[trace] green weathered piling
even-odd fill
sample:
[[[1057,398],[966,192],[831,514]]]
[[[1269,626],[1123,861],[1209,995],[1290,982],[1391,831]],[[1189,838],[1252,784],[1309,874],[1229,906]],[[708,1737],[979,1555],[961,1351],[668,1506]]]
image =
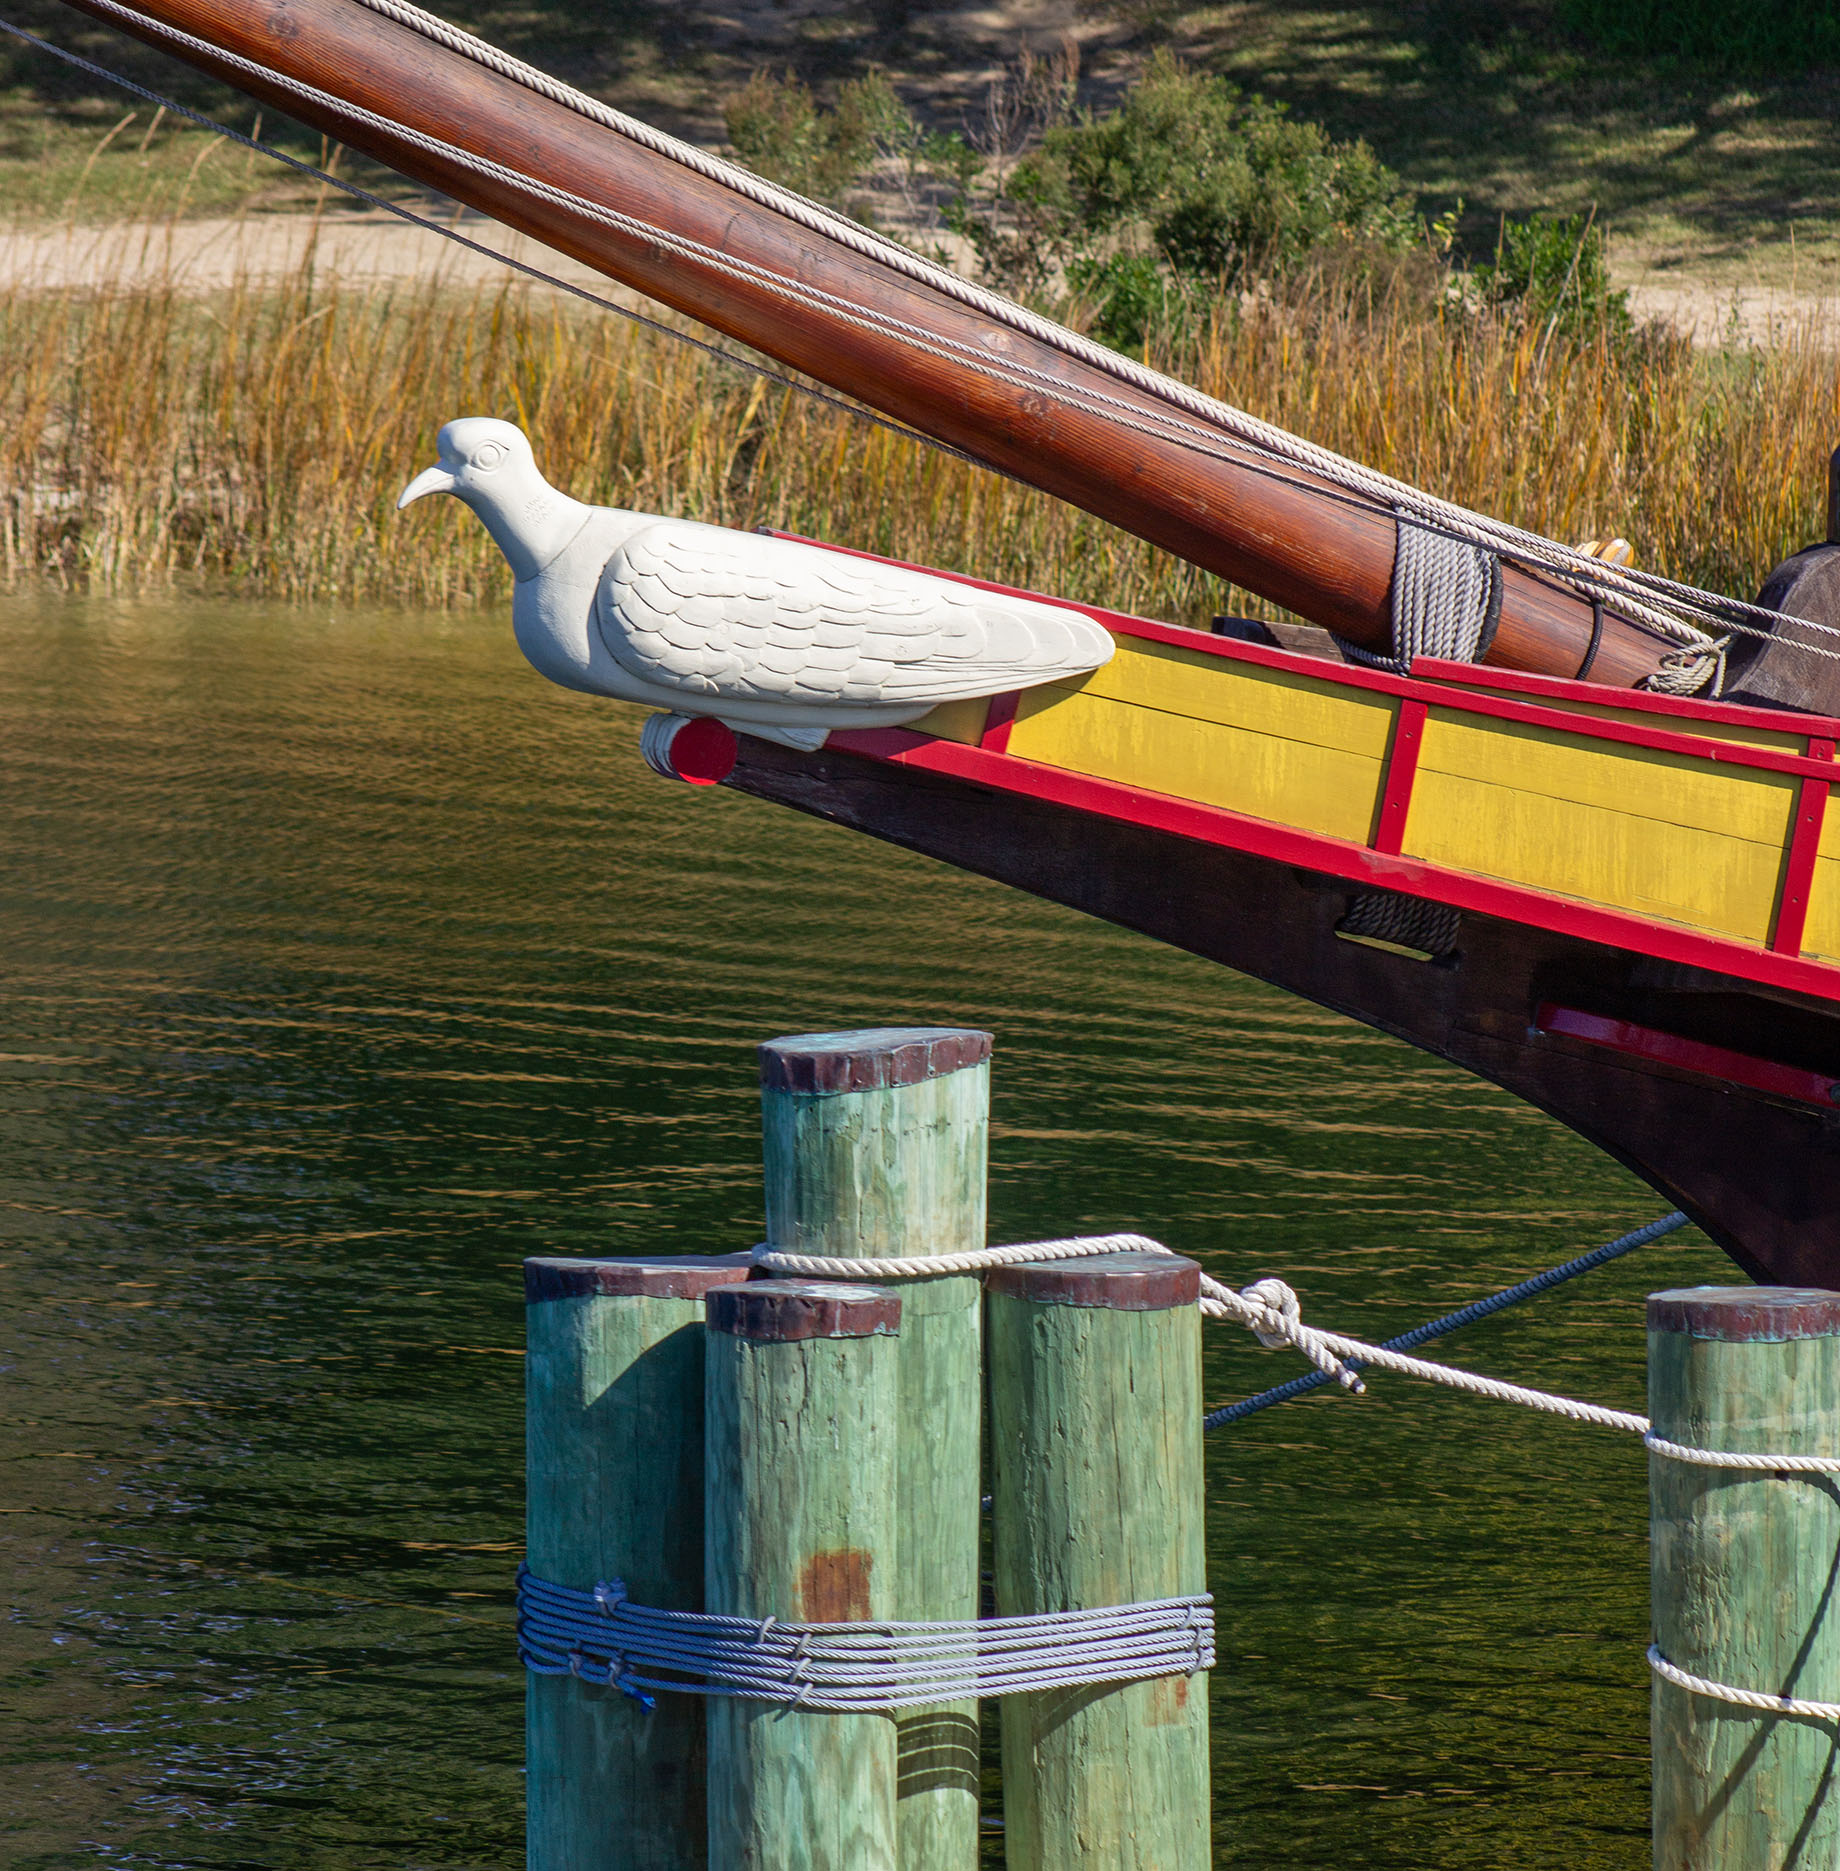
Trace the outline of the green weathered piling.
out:
[[[714,1287],[746,1280],[746,1255],[713,1258],[525,1262],[527,1309],[527,1563],[538,1576],[582,1591],[620,1577],[635,1601],[668,1609],[702,1609],[704,1295]],[[678,1871],[704,1863],[704,1711],[693,1697],[660,1696],[652,1713],[617,1690],[533,1673],[527,1682],[527,1846],[529,1871]]]
[[[1675,1667],[1722,1684],[1811,1701],[1840,1702],[1840,1477],[1712,1468],[1656,1454],[1650,1456],[1652,1610],[1656,1648]],[[1650,1413],[1654,1435],[1691,1448],[1746,1453],[1840,1456],[1840,1294],[1805,1289],[1709,1287],[1658,1293],[1648,1300]],[[1840,1863],[1840,1764],[1833,1725],[1753,1712],[1657,1678],[1652,1690],[1653,1848],[1656,1871],[1771,1871]]]
[[[897,1348],[903,1301],[886,1289],[770,1279],[712,1294],[706,1340],[705,1574],[707,1607],[712,1613],[796,1622],[883,1621],[892,1616],[895,1554]],[[711,1698],[708,1709],[709,1871],[896,1871],[896,1729],[889,1715],[824,1713],[731,1698]]]
[[[1197,1266],[1170,1256],[1123,1254],[999,1270],[988,1278],[988,1322],[996,1607],[999,1616],[1082,1609],[1205,1592]],[[1016,1871],[1205,1871],[1210,1859],[1206,1677],[1198,1676],[1004,1698],[1002,1742],[1006,1864]]]
[[[783,1250],[838,1257],[928,1257],[984,1247],[990,1035],[976,1029],[868,1029],[779,1039],[760,1048],[768,1240]],[[893,1616],[906,1620],[966,1620],[978,1614],[980,1351],[980,1282],[975,1275],[900,1282],[904,1315],[898,1355],[899,1568]],[[961,1703],[900,1714],[900,1856],[903,1871],[967,1871],[977,1860],[979,1791],[977,1707]]]

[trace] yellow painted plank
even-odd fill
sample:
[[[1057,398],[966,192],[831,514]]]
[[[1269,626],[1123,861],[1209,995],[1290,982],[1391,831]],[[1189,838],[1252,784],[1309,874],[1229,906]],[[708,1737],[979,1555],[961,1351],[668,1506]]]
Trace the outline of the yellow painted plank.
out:
[[[1552,730],[1434,708],[1428,718],[1405,840],[1406,852],[1457,868],[1758,942],[1767,940],[1797,795],[1797,782],[1789,776],[1721,768],[1679,755],[1580,739]]]
[[[1825,814],[1814,874],[1811,881],[1809,906],[1803,939],[1804,950],[1830,959],[1840,959],[1840,798],[1830,794]]]
[[[1009,742],[1009,752],[1028,760],[1357,842],[1366,841],[1374,821],[1382,764],[1379,756],[1113,700],[1090,691],[1053,686],[1023,696]]]
[[[1591,740],[1585,736],[1433,707],[1426,725],[1405,852],[1456,869],[1761,943],[1768,937],[1796,795],[1792,777],[1720,768],[1687,757]],[[1373,825],[1396,702],[1389,697],[1163,644],[1123,641],[1115,661],[1086,678],[1025,694],[1008,745],[1022,758],[1354,842],[1366,842]],[[1840,813],[1830,831],[1835,876],[1832,940],[1840,953]],[[1758,729],[1755,744],[1797,746],[1797,737]]]
[[[1828,959],[1840,960],[1840,860],[1827,854],[1831,818],[1822,840],[1822,855],[1818,857],[1811,883],[1809,908],[1803,936],[1803,951]]]
[[[1419,758],[1420,779],[1428,770],[1547,798],[1604,808],[1639,820],[1753,841],[1770,847],[1780,856],[1787,838],[1798,783],[1790,776],[1726,767],[1680,755],[1576,737],[1549,729],[1435,708],[1428,715]]]
[[[1396,708],[1392,697],[1346,687],[1333,681],[1146,640],[1120,639],[1114,659],[1080,682],[1088,695],[1360,754],[1378,760],[1384,757]]]
[[[1773,844],[1585,801],[1420,768],[1404,837],[1405,853],[1452,868],[1759,943],[1768,937],[1783,859],[1782,841]],[[1785,835],[1794,784],[1782,776],[1755,776],[1746,783],[1783,792],[1780,816]]]
[[[977,697],[943,703],[910,725],[914,731],[966,745],[978,745],[985,730],[989,703],[986,698]]]
[[[1818,846],[1818,862],[1830,860],[1840,864],[1840,789],[1830,793],[1823,819],[1821,836]],[[1836,782],[1840,782],[1840,763],[1836,763]]]

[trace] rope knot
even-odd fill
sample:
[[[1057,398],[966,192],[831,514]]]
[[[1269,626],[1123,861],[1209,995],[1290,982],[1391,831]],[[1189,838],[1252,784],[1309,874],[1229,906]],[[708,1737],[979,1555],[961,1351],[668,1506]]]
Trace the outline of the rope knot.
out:
[[[1265,1277],[1241,1289],[1241,1297],[1280,1314],[1289,1330],[1267,1331],[1256,1326],[1252,1328],[1259,1343],[1266,1348],[1278,1348],[1296,1343],[1296,1330],[1301,1324],[1301,1305],[1297,1294],[1285,1281],[1275,1277]]]
[[[1344,1389],[1356,1395],[1365,1393],[1357,1367],[1338,1356],[1322,1334],[1302,1323],[1300,1301],[1294,1290],[1283,1280],[1268,1276],[1240,1290],[1238,1298],[1265,1313],[1267,1321],[1262,1325],[1254,1318],[1245,1321],[1261,1345],[1268,1348],[1295,1347]]]

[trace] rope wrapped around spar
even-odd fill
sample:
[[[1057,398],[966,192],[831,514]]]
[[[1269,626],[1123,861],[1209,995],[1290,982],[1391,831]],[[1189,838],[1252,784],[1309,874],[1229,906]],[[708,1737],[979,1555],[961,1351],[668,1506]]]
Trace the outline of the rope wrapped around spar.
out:
[[[1213,1600],[1207,1595],[1054,1613],[959,1622],[799,1623],[664,1610],[632,1603],[619,1579],[582,1592],[519,1568],[517,1630],[522,1661],[533,1674],[569,1676],[616,1688],[651,1707],[655,1690],[738,1697],[827,1712],[877,1712],[953,1701],[1205,1672],[1215,1661]]]

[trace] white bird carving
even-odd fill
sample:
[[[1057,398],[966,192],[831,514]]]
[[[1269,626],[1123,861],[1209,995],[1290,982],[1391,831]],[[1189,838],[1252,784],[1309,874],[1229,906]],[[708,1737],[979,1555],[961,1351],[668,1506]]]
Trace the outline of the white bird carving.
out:
[[[1114,641],[1098,623],[1070,608],[982,591],[927,574],[757,534],[580,503],[546,484],[523,431],[495,418],[461,418],[439,431],[439,462],[408,483],[398,508],[432,492],[450,492],[471,506],[505,554],[516,578],[512,618],[518,644],[535,669],[564,686],[652,705],[681,715],[714,717],[734,729],[805,749],[818,748],[832,729],[903,725],[947,701],[994,695],[1089,672],[1111,658]]]

